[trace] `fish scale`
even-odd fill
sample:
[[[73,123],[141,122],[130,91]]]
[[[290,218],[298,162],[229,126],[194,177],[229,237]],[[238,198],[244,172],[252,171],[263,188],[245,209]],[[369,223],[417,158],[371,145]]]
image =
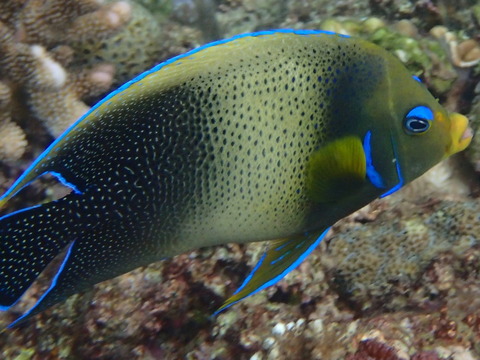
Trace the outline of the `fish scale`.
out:
[[[63,250],[65,254],[51,285],[33,307],[12,324],[18,323],[75,293],[140,266],[196,248],[233,242],[243,243],[273,239],[273,244],[237,291],[219,310],[276,282],[297,265],[314,249],[334,222],[383,194],[393,192],[448,155],[464,148],[470,140],[457,133],[467,126],[463,116],[447,114],[419,82],[410,76],[400,63],[385,51],[364,41],[326,32],[303,30],[277,30],[244,35],[210,44],[163,63],[126,84],[96,105],[51,145],[0,199],[0,206],[33,180],[46,173],[51,173],[75,191],[60,200],[0,217],[0,307],[6,309],[13,305],[49,262]],[[413,172],[406,162],[420,152],[426,155]],[[461,124],[451,130],[450,122]],[[410,123],[415,134],[408,134]]]

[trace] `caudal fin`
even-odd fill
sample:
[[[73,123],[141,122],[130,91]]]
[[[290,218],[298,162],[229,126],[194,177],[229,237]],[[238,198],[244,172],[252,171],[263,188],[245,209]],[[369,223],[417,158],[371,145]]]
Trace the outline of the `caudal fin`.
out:
[[[107,200],[100,188],[91,187],[80,194],[72,193],[57,201],[19,211],[0,218],[0,310],[6,310],[16,303],[22,295],[51,261],[65,249],[63,260],[48,288],[31,308],[9,326],[14,326],[55,304],[62,301],[72,294],[83,291],[100,282],[122,274],[140,266],[148,264],[157,259],[155,235],[149,232],[151,220],[147,218],[142,219],[137,212],[128,212],[113,206],[114,202]]]
[[[75,194],[71,194],[62,199],[46,204],[23,209],[0,218],[0,310],[7,310],[18,301],[23,294],[50,262],[63,250],[78,237],[77,226],[71,226],[73,214],[69,211],[65,211],[69,204],[74,200]]]

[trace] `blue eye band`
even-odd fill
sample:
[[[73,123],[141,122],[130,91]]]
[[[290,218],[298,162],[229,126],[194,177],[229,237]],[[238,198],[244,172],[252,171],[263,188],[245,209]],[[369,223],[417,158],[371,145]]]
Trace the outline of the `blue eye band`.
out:
[[[430,121],[432,121],[434,117],[434,115],[431,109],[425,106],[417,106],[412,109],[407,113],[406,118],[413,118],[422,119]]]

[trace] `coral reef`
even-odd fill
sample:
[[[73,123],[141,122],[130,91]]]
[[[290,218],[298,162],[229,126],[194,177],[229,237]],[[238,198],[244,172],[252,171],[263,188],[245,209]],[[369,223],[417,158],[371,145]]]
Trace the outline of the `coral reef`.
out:
[[[480,246],[452,251],[448,248],[429,260],[425,271],[417,273],[417,279],[410,278],[410,284],[403,283],[403,292],[386,291],[382,306],[365,311],[358,310],[363,306],[350,306],[355,302],[371,303],[366,297],[360,298],[354,293],[347,293],[327,284],[337,281],[328,265],[332,247],[334,242],[346,243],[337,233],[342,227],[356,229],[359,221],[371,220],[364,227],[387,229],[385,216],[400,217],[400,213],[422,213],[445,243],[472,236],[477,230],[471,218],[476,215],[470,207],[478,204],[470,204],[463,210],[463,202],[408,204],[403,202],[394,214],[390,214],[390,203],[383,201],[345,220],[335,229],[328,245],[314,252],[309,259],[276,286],[249,298],[215,318],[208,317],[240,282],[263,250],[263,245],[253,244],[246,247],[231,245],[196,251],[154,264],[101,284],[89,293],[73,296],[65,303],[40,314],[35,320],[0,334],[0,345],[6,358],[29,354],[32,360],[72,358],[119,359],[231,359],[348,359],[353,360],[412,359],[473,359],[480,356],[480,318],[478,311],[480,304]],[[2,324],[12,319],[12,315],[3,314],[0,320]],[[363,287],[368,288],[370,280],[365,277]],[[437,251],[440,247],[441,240],[436,240]],[[30,301],[20,306],[32,305]],[[388,302],[396,306],[385,306]]]
[[[70,66],[82,68],[91,68],[101,64],[113,64],[115,68],[115,74],[112,85],[116,87],[131,79],[138,74],[148,69],[159,62],[165,50],[165,43],[166,35],[162,32],[159,24],[149,11],[140,5],[134,2],[130,2],[131,12],[129,21],[116,32],[108,36],[73,39],[69,44],[74,51],[75,55]]]
[[[0,159],[7,161],[14,161],[19,159],[23,154],[27,144],[24,132],[16,123],[12,121],[11,116],[12,109],[11,108],[11,91],[9,86],[3,82],[0,81],[0,138],[4,140],[0,144]]]
[[[401,360],[397,355],[397,351],[393,348],[374,339],[366,339],[368,340],[361,341],[354,355],[351,354],[346,357],[346,360]]]
[[[429,175],[388,198],[377,201],[336,224],[326,241],[282,281],[213,318],[209,317],[240,284],[264,250],[262,244],[230,245],[195,251],[139,269],[96,286],[91,292],[74,296],[16,328],[0,333],[1,358],[10,359],[180,359],[363,359],[457,360],[480,358],[480,259],[479,228],[478,178],[456,168],[468,167],[461,156],[433,170]],[[391,50],[451,109],[467,112],[474,128],[480,127],[480,95],[477,35],[480,29],[480,7],[475,2],[387,0],[338,1],[316,0],[221,0],[137,1],[150,9],[149,13],[137,9],[136,3],[78,0],[73,7],[63,8],[64,1],[7,0],[0,14],[0,137],[9,140],[0,143],[0,160],[14,164],[0,168],[0,191],[22,171],[15,160],[46,145],[38,139],[35,120],[40,120],[55,135],[89,107],[90,99],[147,67],[152,58],[165,59],[215,38],[272,27],[323,28],[363,36]],[[0,328],[33,303],[47,284],[46,277],[33,286],[11,313],[0,313]],[[16,198],[22,207],[43,201],[57,191],[49,186],[48,191],[26,188],[28,201]],[[480,139],[475,137],[467,156],[476,171],[480,172]],[[117,46],[119,39],[126,38],[130,53]],[[81,24],[89,24],[89,29],[80,32]]]
[[[472,247],[480,243],[480,204],[475,201],[455,202],[445,201],[434,205],[435,211],[426,217],[422,208],[412,209],[408,214],[390,213],[385,212],[373,223],[338,229],[339,233],[329,242],[327,254],[334,259],[332,271],[335,286],[352,302],[364,309],[381,306],[387,308],[393,308],[404,305],[402,303],[384,302],[392,293],[396,293],[396,301],[401,300],[402,293],[408,295],[408,289],[412,289],[431,261],[447,251],[458,257]]]
[[[0,78],[3,97],[0,104],[2,111],[0,133],[8,135],[0,150],[0,160],[7,161],[19,160],[26,148],[25,131],[38,136],[35,120],[40,122],[52,136],[56,137],[90,108],[89,103],[114,86],[124,82],[158,62],[162,45],[159,26],[149,13],[139,5],[123,1],[105,3],[95,0],[81,0],[71,4],[58,0],[47,1],[31,0],[22,2],[10,0],[4,4],[5,9],[0,16]]]
[[[371,17],[364,20],[347,19],[349,20],[328,19],[320,23],[318,27],[325,30],[337,32],[348,35],[360,36],[387,49],[401,60],[413,74],[420,76],[423,80],[436,95],[446,96],[455,84],[456,88],[462,88],[471,69],[480,62],[480,45],[474,38],[470,38],[464,35],[460,40],[455,33],[449,31],[445,26],[437,26],[429,30],[430,37],[421,36],[418,28],[412,21],[406,20],[397,21],[391,26],[379,18]],[[462,89],[455,92],[461,93]],[[456,103],[453,99],[450,103]]]
[[[177,20],[181,23],[196,26],[202,31],[204,41],[207,42],[220,39],[222,37],[219,28],[216,16],[216,3],[212,0],[176,0],[172,2],[172,11],[171,15],[174,20]]]
[[[219,26],[225,37],[231,36],[238,33],[249,32],[269,28],[279,27],[277,26],[287,14],[287,1],[266,0],[257,2],[253,1],[227,1],[221,5],[221,11],[218,15]]]
[[[89,108],[83,100],[87,96],[100,94],[109,89],[113,78],[113,67],[103,65],[91,68],[68,68],[74,55],[68,44],[75,40],[96,37],[107,37],[120,29],[130,18],[130,5],[124,2],[101,5],[95,1],[87,0],[76,2],[76,6],[71,6],[61,1],[44,2],[31,0],[24,3],[13,1],[7,2],[7,11],[0,20],[0,79],[11,88],[14,105],[11,113],[13,121],[22,124],[29,118],[39,119],[53,136],[57,136]],[[28,114],[15,110],[29,108]]]
[[[477,134],[480,127],[480,81],[476,86],[474,90],[475,97],[472,101],[472,106],[468,115],[471,122],[471,126]],[[466,152],[467,156],[476,172],[480,174],[480,140],[478,136],[475,136],[473,139],[471,144]]]

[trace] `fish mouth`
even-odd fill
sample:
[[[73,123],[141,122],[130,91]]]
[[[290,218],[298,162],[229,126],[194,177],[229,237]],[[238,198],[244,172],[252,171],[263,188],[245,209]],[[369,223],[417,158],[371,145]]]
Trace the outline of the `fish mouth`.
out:
[[[446,152],[445,157],[447,157],[456,153],[464,150],[470,143],[473,137],[473,131],[468,125],[469,122],[467,117],[458,113],[451,113],[450,118],[451,128],[450,126],[451,139],[452,141]]]

